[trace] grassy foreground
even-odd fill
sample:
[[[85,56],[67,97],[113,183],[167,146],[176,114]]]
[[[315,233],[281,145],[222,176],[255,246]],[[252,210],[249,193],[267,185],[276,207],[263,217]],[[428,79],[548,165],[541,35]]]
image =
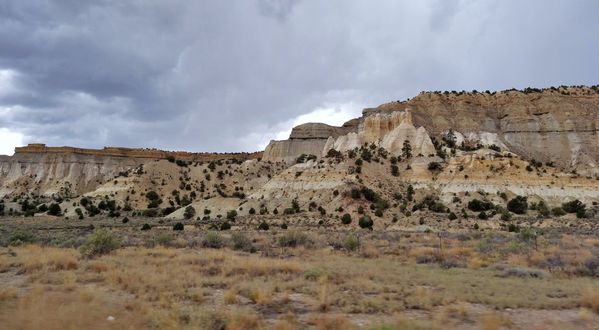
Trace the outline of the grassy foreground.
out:
[[[417,329],[584,328],[593,329],[599,326],[599,284],[593,263],[599,244],[599,240],[591,236],[557,235],[542,237],[534,243],[521,235],[458,235],[443,237],[430,233],[407,234],[317,233],[290,231],[259,233],[195,233],[196,244],[189,244],[189,236],[166,233],[152,234],[140,245],[127,246],[117,232],[96,229],[79,248],[25,244],[0,248],[0,328],[13,329],[124,329],[154,328],[249,329],[353,329]]]

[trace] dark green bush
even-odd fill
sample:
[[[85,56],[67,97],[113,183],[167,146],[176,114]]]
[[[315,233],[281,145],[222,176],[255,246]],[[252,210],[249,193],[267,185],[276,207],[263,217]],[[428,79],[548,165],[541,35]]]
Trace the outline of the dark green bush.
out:
[[[194,207],[190,205],[191,206],[187,206],[184,211],[184,217],[185,219],[189,219],[193,218],[196,214],[196,211]]]
[[[516,214],[525,214],[527,211],[528,207],[527,198],[523,196],[516,196],[516,197],[510,200],[507,205],[507,209],[512,212]]]
[[[231,210],[227,212],[226,218],[229,220],[234,221],[237,216],[237,211],[235,210]]]
[[[578,210],[582,210],[584,211],[586,207],[586,205],[577,199],[572,201],[568,202],[562,204],[562,208],[565,212],[570,213],[576,213],[580,211]]]
[[[341,220],[343,224],[350,224],[352,221],[351,215],[347,213],[342,216]]]
[[[438,171],[442,170],[442,166],[441,163],[437,162],[430,162],[428,165],[428,170],[431,171]]]
[[[60,216],[62,213],[60,206],[56,203],[53,203],[49,206],[47,214],[49,215],[56,216]]]
[[[222,223],[221,224],[219,229],[222,231],[229,230],[231,229],[231,226],[229,222],[227,221],[225,221]]]
[[[268,223],[267,223],[263,221],[263,222],[260,223],[257,229],[259,230],[263,230],[265,231],[269,230],[269,226]]]
[[[180,222],[178,222],[173,225],[173,230],[178,231],[183,231],[184,229],[184,225]]]
[[[399,167],[397,165],[393,164],[392,166],[391,164],[391,173],[392,175],[398,177],[400,173],[399,172]]]
[[[364,216],[359,219],[359,226],[362,228],[366,228],[371,229],[373,225],[373,220],[368,216]]]
[[[483,201],[476,199],[472,199],[474,200],[469,201],[467,206],[471,211],[478,212],[491,210],[494,206],[493,203],[487,201]]]
[[[563,210],[564,209],[560,207],[556,207],[552,209],[551,212],[553,216],[560,217],[566,214],[567,213]]]

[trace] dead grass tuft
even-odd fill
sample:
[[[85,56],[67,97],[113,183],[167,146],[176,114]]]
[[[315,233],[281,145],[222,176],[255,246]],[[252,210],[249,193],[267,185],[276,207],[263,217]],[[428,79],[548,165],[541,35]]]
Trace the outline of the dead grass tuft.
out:
[[[308,322],[313,325],[316,329],[321,330],[342,330],[357,329],[344,315],[319,315],[312,317]]]
[[[586,289],[582,292],[581,299],[581,305],[594,311],[594,312],[599,314],[599,288],[597,287],[591,287]]]
[[[30,245],[19,250],[19,264],[20,268],[27,273],[33,273],[43,271],[50,271],[73,270],[78,268],[78,251],[71,249],[67,249],[53,248],[49,247],[45,248],[35,245]]]

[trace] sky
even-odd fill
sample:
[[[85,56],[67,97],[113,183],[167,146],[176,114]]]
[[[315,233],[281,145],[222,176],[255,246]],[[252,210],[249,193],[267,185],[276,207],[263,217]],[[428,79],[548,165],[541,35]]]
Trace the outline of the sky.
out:
[[[306,122],[322,122],[338,125],[361,114],[363,108],[412,97],[424,90],[489,90],[566,85],[594,85],[599,83],[599,0],[535,0],[525,1],[425,0],[413,1],[391,0],[197,0],[1,0],[0,5],[0,154],[12,154],[15,146],[31,143],[97,148],[105,146],[141,147],[194,151],[253,151],[263,149],[271,139],[285,139],[294,125]]]

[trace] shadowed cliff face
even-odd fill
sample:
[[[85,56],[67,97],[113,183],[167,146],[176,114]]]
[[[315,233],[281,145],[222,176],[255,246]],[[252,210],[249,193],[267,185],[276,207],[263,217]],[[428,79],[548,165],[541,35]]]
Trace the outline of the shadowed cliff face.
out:
[[[399,145],[406,139],[422,150],[415,150],[425,155],[431,152],[427,137],[441,138],[451,128],[459,138],[486,145],[495,144],[526,158],[544,162],[551,162],[564,169],[575,169],[582,173],[597,173],[599,161],[599,88],[570,88],[518,91],[508,91],[496,93],[439,93],[425,92],[408,101],[387,103],[375,108],[364,110],[363,116],[351,121],[352,125],[344,126],[350,132],[342,136],[331,134],[320,153],[315,153],[322,146],[323,130],[317,135],[303,134],[301,142],[292,135],[287,141],[273,141],[266,149],[265,158],[273,160],[282,159],[291,160],[303,153],[312,153],[320,156],[331,148],[343,151],[365,143],[374,143],[387,149],[393,154],[397,153]],[[391,133],[403,124],[402,132]],[[333,127],[328,131],[337,133]],[[418,127],[423,127],[425,131],[419,131]],[[281,146],[294,145],[288,148]]]
[[[120,172],[143,163],[144,159],[134,158],[62,153],[16,153],[13,157],[4,156],[0,157],[0,196],[11,194],[30,193],[48,196],[55,194],[59,194],[63,196],[76,196],[88,191],[93,190],[102,183],[113,178]]]
[[[76,196],[86,192],[92,191],[102,184],[113,179],[120,173],[139,165],[170,158],[187,162],[203,162],[232,159],[240,161],[259,158],[263,153],[207,153],[171,152],[154,149],[107,148],[101,149],[88,149],[68,147],[47,147],[42,144],[32,144],[25,147],[16,148],[14,156],[0,156],[0,197],[11,194],[32,193],[45,196],[56,194],[63,196]]]

